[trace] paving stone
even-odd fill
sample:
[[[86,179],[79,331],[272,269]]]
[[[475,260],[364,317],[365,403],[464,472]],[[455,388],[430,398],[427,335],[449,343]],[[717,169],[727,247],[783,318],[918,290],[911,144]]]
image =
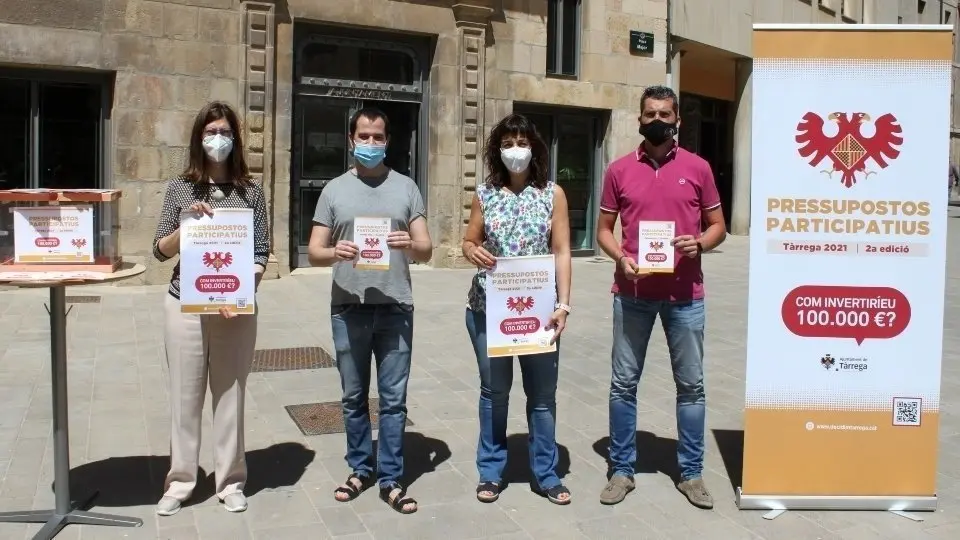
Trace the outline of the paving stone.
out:
[[[478,379],[475,359],[463,327],[463,302],[472,272],[439,270],[414,273],[417,316],[408,405],[409,413],[407,469],[410,494],[422,503],[419,513],[401,517],[378,499],[375,488],[349,504],[334,501],[333,488],[347,477],[344,434],[304,437],[283,409],[289,405],[340,401],[340,382],[336,368],[254,373],[248,379],[246,439],[251,477],[248,487],[250,509],[242,515],[229,514],[212,495],[211,397],[207,394],[200,459],[203,475],[196,499],[176,516],[157,519],[152,508],[160,496],[169,443],[168,377],[163,346],[162,309],[133,311],[133,306],[161,306],[165,287],[74,287],[70,296],[100,296],[101,304],[75,304],[68,323],[71,455],[75,481],[83,480],[84,489],[103,488],[93,510],[144,517],[141,530],[69,526],[57,539],[126,538],[221,540],[308,538],[362,540],[404,538],[472,539],[609,538],[613,537],[755,539],[807,538],[954,539],[960,527],[960,402],[950,397],[960,395],[960,336],[945,335],[938,485],[941,509],[919,524],[886,513],[790,512],[773,521],[763,520],[760,512],[739,512],[734,503],[732,475],[722,455],[741,430],[743,406],[747,238],[730,238],[720,254],[705,256],[708,302],[706,361],[709,430],[704,476],[717,502],[713,512],[691,508],[665,472],[673,461],[676,431],[674,387],[662,332],[654,331],[639,392],[640,457],[650,471],[637,475],[638,488],[623,504],[604,508],[597,500],[604,483],[610,336],[609,263],[574,262],[573,316],[561,352],[557,434],[562,449],[564,480],[573,493],[573,504],[561,508],[532,493],[527,485],[525,398],[517,375],[510,397],[510,485],[494,505],[475,502]],[[0,290],[0,431],[0,511],[47,507],[53,498],[48,320],[42,306],[48,299],[43,291]],[[329,273],[264,282],[261,289],[258,349],[314,347],[332,350],[328,305]],[[946,298],[948,322],[960,315],[960,281],[950,279]],[[27,538],[40,527],[0,523],[0,540]],[[960,275],[960,247],[951,246],[948,275]],[[135,478],[136,489],[123,492],[117,478]],[[960,234],[960,219],[950,220],[951,234]]]

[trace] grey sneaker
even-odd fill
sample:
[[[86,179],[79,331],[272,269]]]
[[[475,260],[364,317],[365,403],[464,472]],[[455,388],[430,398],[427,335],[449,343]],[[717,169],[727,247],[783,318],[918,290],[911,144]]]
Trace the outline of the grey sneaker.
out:
[[[225,509],[230,512],[237,513],[245,511],[248,506],[246,497],[241,493],[232,493],[223,498],[223,502]]]
[[[160,516],[171,516],[177,513],[181,508],[181,501],[175,498],[168,496],[163,496],[156,506],[156,514]]]
[[[699,508],[704,509],[712,509],[714,505],[713,500],[702,479],[698,477],[680,482],[677,486],[677,489],[686,496],[690,503]]]

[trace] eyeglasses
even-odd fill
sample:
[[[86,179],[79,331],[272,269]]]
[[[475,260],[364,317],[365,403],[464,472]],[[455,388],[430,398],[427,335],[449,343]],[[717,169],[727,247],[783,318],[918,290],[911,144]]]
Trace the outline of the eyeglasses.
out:
[[[233,131],[228,128],[223,129],[212,129],[204,130],[203,135],[205,137],[210,136],[221,135],[225,137],[232,138],[233,136]]]

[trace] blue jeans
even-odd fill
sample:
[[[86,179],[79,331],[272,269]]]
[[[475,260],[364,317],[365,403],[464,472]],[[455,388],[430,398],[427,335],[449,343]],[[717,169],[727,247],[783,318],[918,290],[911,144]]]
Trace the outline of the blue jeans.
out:
[[[479,402],[479,416],[480,432],[477,450],[477,466],[480,482],[500,482],[507,463],[507,429],[509,394],[513,380],[514,359],[510,357],[488,358],[487,353],[486,324],[485,313],[466,309],[466,327],[476,354],[480,377],[481,387]],[[547,490],[562,484],[556,472],[558,464],[558,452],[555,435],[559,348],[557,352],[518,356],[526,400],[526,411],[528,426],[528,440],[529,464],[537,484],[541,490]]]
[[[379,423],[377,469],[379,486],[386,487],[398,483],[403,473],[403,441],[407,414],[406,397],[411,364],[411,355],[413,332],[413,306],[396,304],[358,304],[332,307],[332,331],[343,394],[342,405],[347,443],[346,460],[353,473],[361,477],[370,477],[373,472],[372,430],[368,401],[371,372],[371,355],[376,365],[379,396]]]
[[[613,301],[613,328],[612,373],[609,401],[610,433],[609,455],[613,474],[633,477],[636,460],[637,389],[643,368],[648,345],[655,321],[659,314],[667,340],[676,390],[676,414],[679,437],[677,453],[681,481],[701,477],[703,467],[705,419],[705,397],[703,371],[703,347],[705,312],[703,300],[680,302],[641,300],[617,295]]]

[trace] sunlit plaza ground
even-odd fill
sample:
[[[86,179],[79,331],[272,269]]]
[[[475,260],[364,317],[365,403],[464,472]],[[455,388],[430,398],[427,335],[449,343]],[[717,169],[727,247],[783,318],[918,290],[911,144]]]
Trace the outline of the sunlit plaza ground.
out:
[[[562,470],[574,504],[560,508],[529,492],[523,398],[518,381],[512,395],[510,485],[495,505],[475,501],[478,375],[462,317],[470,271],[424,269],[414,272],[416,299],[414,365],[409,390],[407,481],[421,508],[413,516],[399,516],[369,491],[349,505],[334,501],[332,490],[346,475],[343,434],[305,435],[291,418],[286,406],[339,401],[339,378],[334,367],[256,372],[250,377],[245,431],[250,469],[248,512],[228,514],[212,494],[212,476],[203,482],[193,502],[174,517],[157,518],[152,509],[161,494],[168,453],[168,397],[162,338],[162,300],[166,287],[89,287],[68,289],[73,302],[68,324],[72,484],[76,498],[99,489],[92,510],[143,518],[144,526],[137,529],[68,526],[57,539],[324,539],[611,539],[615,538],[804,539],[954,539],[960,536],[960,338],[952,332],[960,312],[960,246],[950,245],[941,412],[938,488],[941,509],[919,524],[887,513],[791,512],[769,522],[757,512],[738,512],[733,494],[741,473],[747,286],[747,238],[730,238],[718,252],[705,256],[708,293],[706,353],[708,432],[705,478],[717,501],[714,511],[695,510],[673,487],[675,431],[673,386],[663,335],[654,335],[640,392],[638,438],[641,446],[637,490],[618,506],[602,507],[597,499],[605,481],[610,332],[610,263],[577,259],[574,268],[574,311],[562,346],[557,428]],[[48,325],[44,291],[0,291],[0,511],[53,507],[53,456],[52,451]],[[321,273],[265,282],[261,288],[258,350],[332,346],[328,307],[330,275]],[[0,523],[0,540],[30,538],[39,527]],[[298,351],[304,367],[329,364],[315,348]],[[316,407],[312,427],[327,430],[337,417]],[[960,209],[951,209],[950,241],[960,236]],[[204,476],[212,471],[212,450],[205,440],[201,460]]]

